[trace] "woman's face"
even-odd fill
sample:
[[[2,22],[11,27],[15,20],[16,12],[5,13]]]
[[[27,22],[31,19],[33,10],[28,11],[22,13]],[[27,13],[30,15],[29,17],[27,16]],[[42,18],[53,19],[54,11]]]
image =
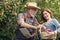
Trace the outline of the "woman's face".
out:
[[[43,12],[43,17],[47,20],[51,18],[50,13],[49,13],[46,11]]]

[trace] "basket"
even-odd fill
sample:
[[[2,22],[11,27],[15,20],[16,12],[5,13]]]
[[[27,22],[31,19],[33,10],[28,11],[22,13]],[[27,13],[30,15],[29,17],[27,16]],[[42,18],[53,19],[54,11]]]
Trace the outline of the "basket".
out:
[[[57,38],[57,34],[53,34],[49,36],[48,37],[48,33],[44,32],[41,32],[40,34],[42,39],[56,39]]]

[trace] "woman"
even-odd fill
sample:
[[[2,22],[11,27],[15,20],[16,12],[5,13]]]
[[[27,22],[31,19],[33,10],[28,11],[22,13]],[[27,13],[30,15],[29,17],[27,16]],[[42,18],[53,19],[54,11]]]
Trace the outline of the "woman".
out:
[[[60,25],[58,21],[54,18],[53,17],[52,12],[47,8],[46,8],[42,10],[41,13],[41,19],[43,23],[43,24],[46,28],[49,33],[48,36],[53,34],[57,34],[57,32],[60,33],[59,29],[60,31]],[[56,29],[57,27],[57,31]],[[42,29],[42,31],[43,31],[43,30]],[[49,39],[48,38],[48,40],[49,40]]]

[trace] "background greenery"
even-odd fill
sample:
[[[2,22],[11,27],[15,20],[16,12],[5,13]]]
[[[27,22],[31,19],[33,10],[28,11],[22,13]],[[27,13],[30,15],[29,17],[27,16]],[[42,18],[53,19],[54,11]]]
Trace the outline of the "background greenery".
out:
[[[37,2],[38,6],[41,8],[40,10],[38,10],[36,17],[38,19],[39,23],[41,23],[40,18],[39,18],[41,10],[42,9],[45,8],[49,8],[52,12],[55,18],[60,22],[60,0],[0,0],[0,40],[13,40],[13,39],[15,35],[15,31],[17,28],[16,22],[17,18],[17,14],[22,13],[20,12],[25,12],[24,9],[25,11],[24,6],[26,3],[27,2]]]

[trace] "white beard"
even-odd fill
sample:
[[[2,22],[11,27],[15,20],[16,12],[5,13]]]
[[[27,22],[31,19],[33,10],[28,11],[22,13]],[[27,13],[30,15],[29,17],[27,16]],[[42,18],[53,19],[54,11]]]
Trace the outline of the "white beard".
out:
[[[34,17],[36,16],[32,13],[32,10],[29,11],[31,17],[35,18]]]

